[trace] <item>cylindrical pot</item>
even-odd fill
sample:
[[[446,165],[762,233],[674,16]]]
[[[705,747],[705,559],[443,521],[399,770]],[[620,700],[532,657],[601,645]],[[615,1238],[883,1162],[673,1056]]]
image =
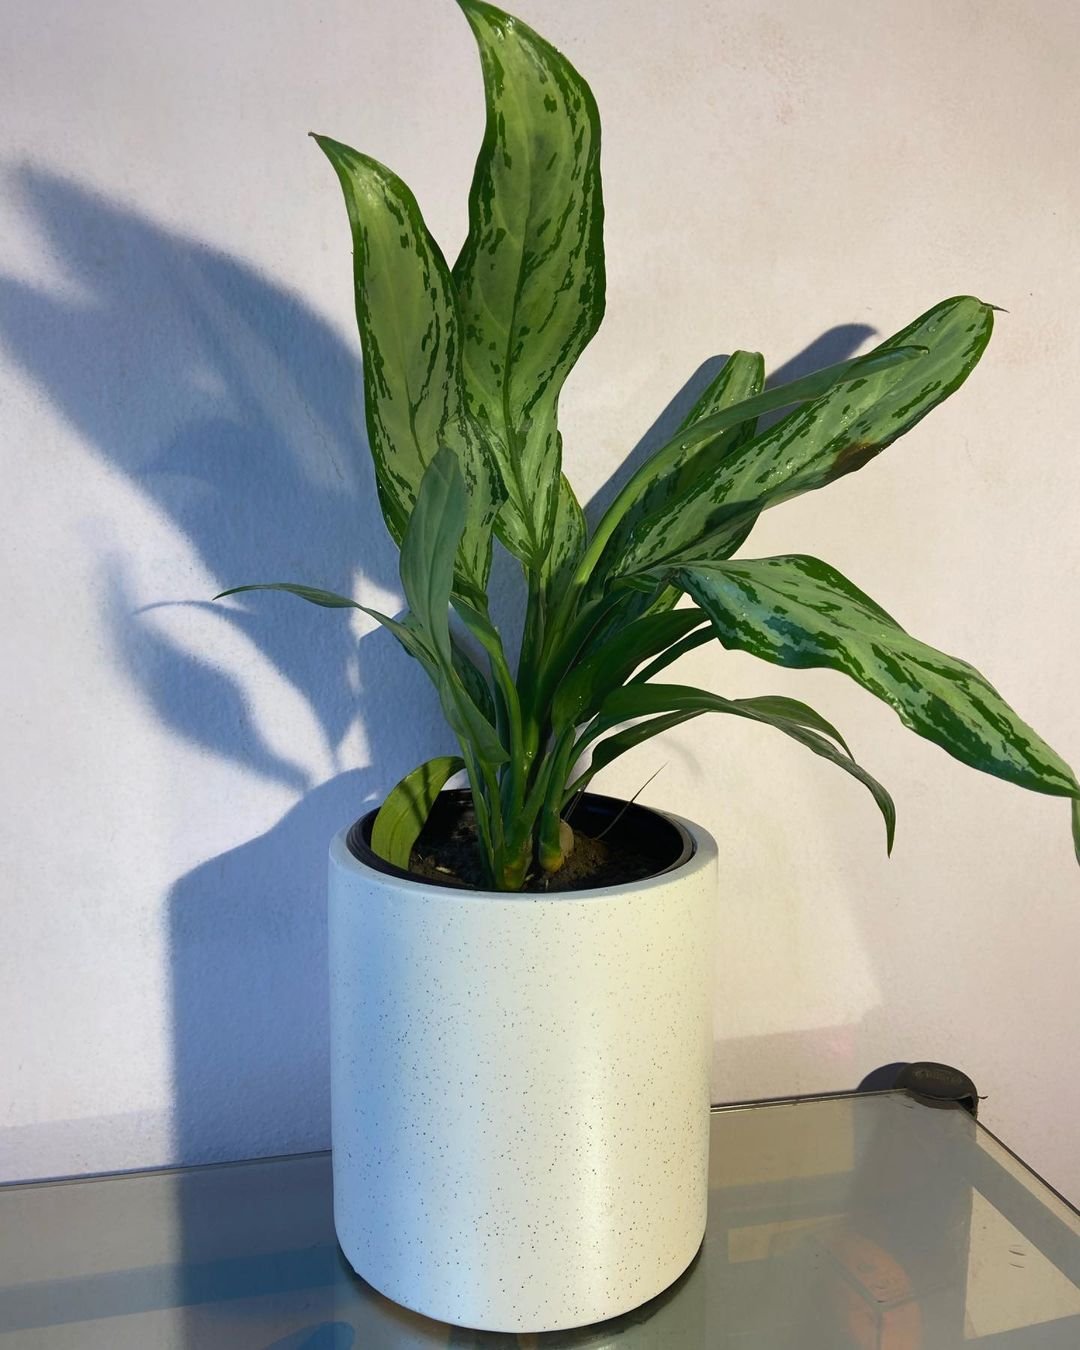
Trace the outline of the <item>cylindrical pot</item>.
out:
[[[630,884],[554,894],[485,892],[440,886],[383,864],[367,847],[373,813],[333,840],[330,856],[329,918],[332,1128],[335,1225],[342,1249],[356,1271],[384,1295],[431,1318],[476,1329],[532,1333],[588,1325],[634,1309],[666,1289],[688,1267],[704,1238],[707,1198],[712,951],[717,875],[715,842],[696,825],[634,805],[617,822],[621,837],[659,849],[659,873]],[[574,827],[595,834],[623,805],[588,793],[574,815]]]

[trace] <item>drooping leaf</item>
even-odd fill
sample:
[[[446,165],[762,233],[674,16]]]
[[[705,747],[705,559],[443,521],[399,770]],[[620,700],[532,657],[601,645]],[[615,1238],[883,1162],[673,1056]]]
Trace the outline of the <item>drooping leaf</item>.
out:
[[[593,748],[588,766],[564,794],[563,803],[564,808],[576,793],[587,787],[595,775],[621,755],[649,739],[686,721],[701,715],[706,709],[697,709],[666,714],[633,724],[603,739]]]
[[[886,824],[887,850],[891,853],[895,832],[895,807],[887,790],[849,755],[808,724],[805,714],[812,711],[802,704],[797,705],[802,711],[797,719],[769,710],[770,698],[732,700],[689,686],[650,684],[629,684],[609,694],[601,706],[598,725],[602,729],[633,718],[665,713],[717,711],[753,720],[773,727],[838,767],[869,789]],[[820,715],[814,714],[818,724],[829,725]],[[830,727],[830,733],[839,740],[839,733]]]
[[[239,586],[227,589],[214,596],[214,600],[246,592],[260,590],[276,590],[291,593],[322,607],[335,608],[365,608],[352,599],[324,589],[290,583],[265,583]]]
[[[638,618],[611,636],[575,666],[556,690],[552,703],[552,723],[557,733],[594,714],[606,694],[623,683],[639,665],[708,622],[708,616],[696,608],[668,610]]]
[[[739,700],[741,706],[793,722],[831,738],[853,759],[850,748],[837,728],[814,709],[799,700],[785,696],[773,695],[755,697]]]
[[[811,557],[794,555],[685,568],[678,575],[687,590],[711,617],[721,642],[781,665],[800,668],[826,667],[843,671],[894,708],[905,725],[970,766],[1036,791],[1072,797],[1080,788],[1069,766],[1018,716],[976,669],[911,637],[884,610],[828,564]]]
[[[479,0],[459,0],[479,45],[487,107],[486,129],[470,192],[470,233],[452,272],[463,321],[465,380],[472,411],[488,430],[508,497],[496,525],[502,540],[529,568],[540,569],[553,544],[561,486],[560,447],[556,423],[557,400],[564,380],[602,320],[604,301],[599,117],[589,87],[567,60],[524,23]]]
[[[456,451],[467,486],[467,513],[457,564],[462,587],[474,595],[485,586],[490,563],[492,527],[504,493],[485,437],[468,414],[463,382],[461,324],[447,264],[426,226],[411,190],[385,166],[332,139],[317,135],[316,140],[335,169],[343,190],[353,236],[356,309],[364,360],[365,413],[380,502],[390,533],[400,544],[426,467],[441,445]]]
[[[333,608],[354,608],[367,614],[391,631],[408,653],[426,665],[430,665],[434,660],[434,653],[426,647],[422,636],[410,623],[407,615],[401,620],[394,619],[380,612],[334,592],[301,584],[289,583],[262,583],[245,585],[228,589],[215,596],[214,600],[246,592],[269,590],[290,593],[322,607]]]
[[[442,756],[426,761],[408,774],[394,787],[380,808],[372,827],[371,847],[378,856],[395,866],[408,870],[413,847],[443,786],[452,776],[465,768],[465,760],[455,756]]]
[[[920,358],[891,367],[880,367],[858,380],[844,382],[786,417],[727,456],[710,473],[701,475],[687,490],[641,522],[633,534],[619,570],[636,570],[673,560],[725,559],[745,540],[748,526],[762,509],[824,485],[863,466],[914,425],[965,381],[984,350],[992,331],[992,307],[970,296],[946,300],[879,346],[871,356],[915,348],[926,349]]]

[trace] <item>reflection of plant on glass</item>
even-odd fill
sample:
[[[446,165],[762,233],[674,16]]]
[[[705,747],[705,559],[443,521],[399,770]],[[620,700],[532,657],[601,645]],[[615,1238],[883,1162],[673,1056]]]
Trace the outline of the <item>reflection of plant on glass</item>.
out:
[[[887,792],[855,762],[837,729],[807,705],[787,697],[736,699],[655,679],[677,657],[712,638],[780,665],[840,669],[893,707],[907,726],[971,766],[1036,791],[1072,798],[1074,840],[1080,853],[1080,787],[1070,769],[971,666],[920,643],[834,567],[806,555],[733,560],[762,510],[859,469],[961,385],[991,337],[993,306],[965,295],[943,301],[871,352],[765,393],[762,356],[736,350],[672,437],[632,475],[591,534],[563,468],[556,408],[563,381],[602,320],[605,288],[598,113],[588,85],[565,59],[526,25],[479,0],[459,0],[479,45],[486,91],[487,125],[471,188],[469,236],[453,269],[448,268],[407,186],[386,167],[338,142],[316,137],[339,176],[352,228],[367,424],[382,512],[401,553],[400,574],[408,611],[396,620],[324,590],[281,582],[271,585],[325,606],[362,608],[388,627],[431,677],[461,752],[423,763],[390,794],[375,823],[372,845],[387,860],[403,868],[437,793],[455,771],[467,770],[484,878],[495,889],[517,890],[559,870],[574,839],[566,815],[595,774],[635,744],[709,710],[767,723],[859,779],[874,794],[892,843],[895,810]],[[516,674],[490,615],[487,588],[494,536],[520,563],[528,598]],[[791,410],[762,430],[758,419],[778,408]]]

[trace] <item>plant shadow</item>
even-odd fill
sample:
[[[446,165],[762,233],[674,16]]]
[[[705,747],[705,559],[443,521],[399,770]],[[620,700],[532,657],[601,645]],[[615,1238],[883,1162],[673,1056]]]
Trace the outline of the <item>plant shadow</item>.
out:
[[[0,341],[109,471],[122,477],[188,543],[200,567],[222,587],[266,579],[296,580],[352,594],[366,586],[399,595],[396,552],[379,514],[363,423],[358,349],[291,292],[268,281],[250,266],[45,170],[22,168],[12,175],[27,211],[70,286],[52,287],[0,275]],[[346,619],[281,596],[255,595],[213,609],[214,617],[307,702],[335,769],[327,777],[274,746],[259,725],[243,677],[155,621],[162,606],[204,606],[208,597],[187,595],[183,575],[154,608],[138,604],[137,558],[127,545],[101,557],[106,626],[119,669],[171,733],[293,795],[295,803],[263,833],[196,866],[174,883],[166,899],[175,1105],[173,1160],[196,1163],[324,1148],[329,1144],[325,870],[328,837],[376,803],[406,770],[450,744],[426,678],[381,629],[357,637]],[[721,362],[717,356],[700,366],[586,508],[593,520],[628,476],[674,429]],[[831,330],[776,375],[782,379],[853,353],[871,330],[847,324]],[[504,559],[496,571],[495,611],[513,614],[516,577]],[[347,739],[357,720],[364,730],[367,765],[350,767]]]

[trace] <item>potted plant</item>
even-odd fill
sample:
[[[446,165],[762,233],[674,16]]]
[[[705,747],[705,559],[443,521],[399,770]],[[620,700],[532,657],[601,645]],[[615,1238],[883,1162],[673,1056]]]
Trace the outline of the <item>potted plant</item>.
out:
[[[987,347],[995,308],[969,295],[944,300],[869,353],[767,391],[761,355],[739,350],[728,359],[671,439],[635,470],[592,531],[563,471],[557,405],[564,379],[601,322],[605,296],[598,112],[587,84],[562,55],[524,24],[479,0],[459,0],[481,50],[488,118],[470,195],[470,235],[450,269],[405,184],[384,166],[332,139],[316,137],[340,178],[351,225],[367,425],[381,510],[399,550],[406,611],[396,619],[328,591],[286,582],[231,590],[283,589],[324,607],[359,607],[385,625],[431,678],[460,750],[411,771],[380,807],[334,839],[329,866],[335,1217],[343,1249],[361,1275],[398,1302],[447,1322],[511,1332],[582,1326],[634,1308],[667,1287],[692,1261],[705,1228],[712,912],[716,889],[716,845],[701,826],[590,793],[593,776],[632,746],[709,710],[753,720],[788,736],[860,781],[874,796],[892,848],[894,804],[823,715],[787,696],[737,699],[671,682],[663,673],[682,654],[713,639],[780,665],[840,669],[894,708],[904,723],[969,765],[1036,791],[1069,798],[1080,850],[1079,786],[1071,770],[969,665],[920,643],[834,567],[808,556],[736,559],[761,511],[862,467],[963,383]],[[516,669],[488,604],[493,540],[519,560],[527,598]],[[468,790],[443,789],[463,769]]]

